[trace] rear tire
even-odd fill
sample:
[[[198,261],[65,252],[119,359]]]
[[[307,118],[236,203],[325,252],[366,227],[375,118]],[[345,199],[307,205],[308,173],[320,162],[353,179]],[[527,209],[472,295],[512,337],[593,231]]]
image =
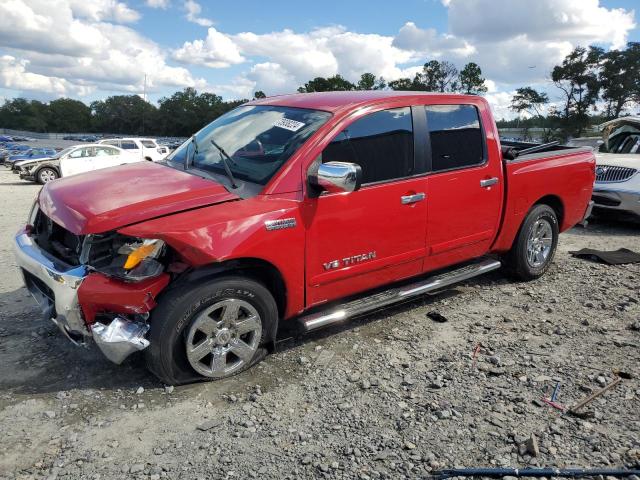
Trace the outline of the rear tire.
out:
[[[555,211],[549,206],[545,204],[538,204],[533,207],[525,219],[511,249],[505,257],[505,267],[507,272],[517,279],[527,281],[539,278],[549,269],[556,251],[559,234],[558,220]]]
[[[43,185],[60,177],[57,172],[54,168],[44,167],[37,172],[36,177],[37,183]]]
[[[266,344],[274,327],[277,323],[278,313],[275,301],[269,291],[261,283],[242,277],[228,276],[214,279],[198,285],[190,284],[169,291],[161,298],[150,319],[149,347],[144,350],[148,369],[167,385],[178,385],[200,381],[221,379],[240,373],[263,359],[267,354]]]

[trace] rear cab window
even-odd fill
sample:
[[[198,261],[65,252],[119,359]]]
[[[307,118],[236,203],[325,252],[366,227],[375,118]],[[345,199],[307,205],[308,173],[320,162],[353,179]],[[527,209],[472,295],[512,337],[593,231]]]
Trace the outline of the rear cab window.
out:
[[[371,113],[355,121],[339,133],[323,151],[321,157],[322,163],[337,161],[354,163],[361,166],[363,177],[363,185],[393,180],[411,176],[414,170],[413,131],[411,107],[403,107]]]
[[[148,148],[156,148],[157,146],[154,141],[150,140],[141,140],[141,143],[143,147]]]
[[[479,112],[475,106],[467,104],[453,104],[449,105],[425,105],[430,144],[432,167],[432,172],[438,172],[475,166],[483,164],[485,160],[485,142],[480,121]]]

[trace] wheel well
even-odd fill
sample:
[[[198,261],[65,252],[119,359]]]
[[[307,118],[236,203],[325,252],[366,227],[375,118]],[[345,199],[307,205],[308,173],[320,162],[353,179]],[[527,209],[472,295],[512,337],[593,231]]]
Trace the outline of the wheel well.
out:
[[[153,161],[153,159],[151,157],[147,156],[146,155],[145,160],[149,161]]]
[[[33,174],[33,176],[37,178],[37,177],[41,170],[47,168],[55,171],[59,177],[61,176],[60,173],[59,169],[54,166],[50,165],[44,165],[38,168],[37,168]]]
[[[190,282],[207,280],[225,273],[232,273],[246,276],[262,283],[272,294],[278,308],[279,318],[283,318],[286,308],[286,288],[284,280],[281,274],[277,268],[269,262],[255,258],[243,258],[230,260],[197,268],[186,272],[185,275],[176,280],[176,285],[182,284],[186,282]]]
[[[558,224],[561,228],[563,222],[564,216],[564,206],[561,200],[558,196],[552,195],[548,195],[538,200],[534,205],[545,204],[552,208],[554,211],[558,220]]]

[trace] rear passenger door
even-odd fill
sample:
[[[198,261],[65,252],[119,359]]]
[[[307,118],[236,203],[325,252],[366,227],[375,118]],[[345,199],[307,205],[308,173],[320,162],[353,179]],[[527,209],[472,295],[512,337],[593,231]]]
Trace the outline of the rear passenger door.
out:
[[[496,235],[500,220],[503,194],[501,159],[489,156],[480,113],[476,105],[466,104],[430,105],[425,107],[428,133],[427,146],[431,172],[429,179],[427,246],[429,254],[425,262],[425,270],[431,270],[483,255],[488,250]]]
[[[373,112],[360,117],[338,133],[323,151],[318,161],[325,163],[335,161],[355,163],[362,167],[363,185],[358,191],[347,193],[323,193],[319,196],[308,198],[305,205],[309,220],[306,235],[306,297],[308,306],[319,304],[379,286],[421,273],[425,251],[426,208],[425,201],[427,181],[425,176],[416,177],[417,168],[415,160],[412,111],[410,106]]]

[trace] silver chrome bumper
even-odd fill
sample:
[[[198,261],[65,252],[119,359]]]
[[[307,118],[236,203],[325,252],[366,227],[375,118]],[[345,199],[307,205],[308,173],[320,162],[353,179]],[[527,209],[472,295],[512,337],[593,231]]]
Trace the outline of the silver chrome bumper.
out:
[[[44,315],[48,316],[63,332],[67,337],[75,343],[82,342],[83,338],[91,335],[82,317],[78,301],[78,289],[87,273],[85,266],[69,266],[52,257],[38,247],[27,233],[21,232],[14,239],[14,248],[17,264],[22,270],[26,286],[41,308]]]
[[[44,315],[55,323],[68,339],[77,344],[84,344],[87,338],[92,337],[104,355],[114,363],[122,363],[127,356],[148,346],[150,342],[143,337],[150,327],[144,322],[134,322],[117,316],[108,326],[96,321],[91,330],[85,324],[78,301],[78,290],[87,274],[87,268],[83,266],[69,266],[52,257],[36,245],[28,234],[21,232],[14,239],[14,248],[17,264],[21,268],[26,286],[41,308]]]

